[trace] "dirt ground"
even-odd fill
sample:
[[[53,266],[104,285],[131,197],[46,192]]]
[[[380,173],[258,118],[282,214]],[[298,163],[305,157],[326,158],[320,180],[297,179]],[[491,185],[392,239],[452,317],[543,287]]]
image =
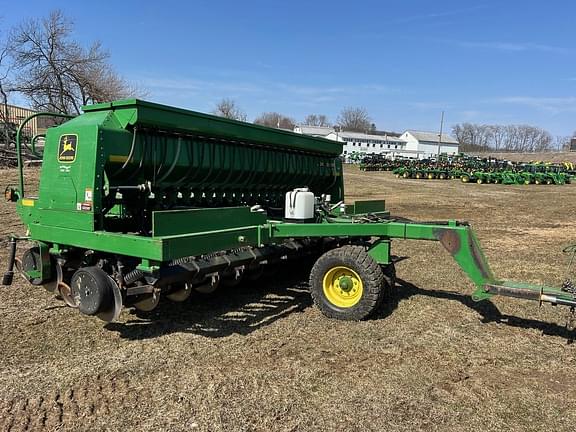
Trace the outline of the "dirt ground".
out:
[[[184,304],[162,303],[151,317],[143,318],[124,310],[119,323],[107,324],[78,314],[45,291],[18,280],[12,287],[0,287],[0,431],[42,430],[307,431],[573,431],[576,420],[576,344],[570,343],[572,334],[564,329],[565,310],[520,300],[501,298],[478,304],[469,300],[472,286],[438,242],[395,241],[394,253],[408,258],[397,265],[399,284],[396,296],[373,319],[363,322],[342,322],[325,319],[311,304],[306,282],[307,264],[279,273],[275,277],[205,297],[195,296]],[[565,258],[560,249],[576,240],[576,185],[544,186],[465,185],[457,181],[398,180],[389,173],[361,172],[349,167],[346,171],[347,200],[385,198],[392,213],[419,220],[466,219],[473,224],[495,273],[503,278],[559,285],[565,276]],[[0,201],[0,234],[24,233],[12,205]],[[1,187],[17,178],[14,170],[0,171]],[[7,255],[4,241],[0,257],[3,272]]]

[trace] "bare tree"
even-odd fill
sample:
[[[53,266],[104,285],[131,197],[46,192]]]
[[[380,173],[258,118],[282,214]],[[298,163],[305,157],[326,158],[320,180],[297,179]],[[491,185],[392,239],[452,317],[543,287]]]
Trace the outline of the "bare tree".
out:
[[[491,143],[492,148],[497,151],[498,151],[505,145],[506,141],[506,130],[504,126],[500,125],[490,125],[489,127],[490,131],[489,135]]]
[[[552,150],[554,146],[553,138],[549,132],[540,128],[528,125],[486,125],[482,124],[463,123],[454,126],[452,130],[460,144],[463,151],[486,151],[490,150],[524,152],[539,152]]]
[[[254,123],[257,124],[269,127],[293,130],[295,125],[295,121],[291,118],[276,112],[268,112],[262,114],[254,120]]]
[[[331,124],[326,115],[322,114],[310,114],[305,117],[303,124],[309,126],[314,126],[327,127],[331,126]]]
[[[555,136],[554,148],[559,151],[569,151],[570,149],[570,145],[572,137],[570,136]]]
[[[7,49],[6,46],[1,46],[0,49],[0,122],[2,138],[1,139],[7,148],[10,144],[10,124],[9,117],[8,96],[9,90],[7,80],[9,72],[9,68],[6,64]]]
[[[482,151],[488,150],[491,144],[492,138],[493,140],[494,127],[488,125],[484,125],[468,123],[462,123],[464,124],[454,126],[452,130],[453,134],[461,144],[463,150]]]
[[[343,109],[338,117],[337,122],[344,130],[362,132],[367,132],[375,129],[375,126],[372,122],[372,120],[368,114],[366,109],[361,107],[347,107]]]
[[[38,20],[34,19],[25,22],[13,30],[10,40],[10,52],[15,72],[15,90],[27,98],[35,109],[73,114],[79,113],[82,105],[107,101],[133,96],[136,92],[113,69],[109,62],[109,55],[97,41],[89,47],[85,48],[72,39],[73,25],[60,11],[53,11],[48,17]]]
[[[238,106],[234,100],[225,98],[216,104],[216,108],[211,112],[215,115],[226,118],[234,120],[243,121],[243,122],[247,121],[247,116],[245,112]]]
[[[0,141],[3,141],[6,147],[10,146],[11,136],[13,132],[13,127],[10,120],[10,113],[8,103],[8,96],[11,90],[11,84],[9,80],[11,65],[9,64],[8,47],[7,40],[3,39],[0,42],[0,129],[1,127],[0,136],[1,134]]]

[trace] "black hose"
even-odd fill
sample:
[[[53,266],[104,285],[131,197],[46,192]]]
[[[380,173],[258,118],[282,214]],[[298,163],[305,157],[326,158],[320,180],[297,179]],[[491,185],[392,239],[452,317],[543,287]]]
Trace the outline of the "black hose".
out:
[[[126,167],[131,161],[134,155],[136,140],[137,127],[136,125],[133,129],[133,135],[130,150],[126,160],[125,160],[123,164],[116,172],[112,174],[112,177],[114,177],[125,169]]]
[[[164,173],[162,177],[158,180],[158,183],[162,183],[172,172],[179,161],[180,154],[181,150],[181,137],[178,137],[178,144],[175,156],[173,162],[169,168],[166,173]]]
[[[6,286],[10,286],[13,281],[15,260],[16,256],[16,245],[17,239],[11,236],[10,241],[10,248],[8,264],[8,269],[3,276],[2,281],[2,285]]]

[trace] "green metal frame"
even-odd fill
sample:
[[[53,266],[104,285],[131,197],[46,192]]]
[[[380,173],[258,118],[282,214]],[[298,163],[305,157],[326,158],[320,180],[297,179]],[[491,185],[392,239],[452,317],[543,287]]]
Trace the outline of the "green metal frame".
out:
[[[19,175],[19,197],[25,197],[24,182],[23,165],[21,149],[21,139],[22,131],[25,125],[33,119],[38,117],[45,116],[55,117],[62,118],[66,118],[70,119],[76,116],[65,114],[60,113],[56,113],[38,112],[40,113],[35,113],[27,117],[20,125],[17,130],[16,139],[16,143],[17,163]],[[35,154],[35,149],[34,144],[35,140],[38,136],[37,134],[32,141],[33,151]]]
[[[45,138],[45,134],[35,134],[31,140],[31,152],[36,156],[40,158],[42,157],[42,154],[38,153],[36,149],[36,141],[40,138]]]
[[[151,235],[140,235],[103,230],[105,189],[117,186],[138,187],[135,178],[141,181],[154,174],[154,185],[168,202],[176,200],[180,184],[169,177],[177,171],[191,172],[186,163],[195,163],[204,180],[198,180],[195,172],[186,179],[190,187],[184,194],[200,191],[205,194],[221,193],[220,199],[225,200],[251,182],[255,161],[234,150],[234,146],[242,146],[264,152],[273,149],[277,157],[268,161],[256,185],[272,186],[272,194],[282,196],[290,182],[290,174],[328,189],[313,192],[334,193],[337,202],[343,199],[342,173],[338,158],[342,145],[328,140],[258,126],[136,100],[128,100],[84,107],[85,114],[47,131],[39,195],[38,199],[26,198],[21,153],[21,128],[33,118],[44,115],[66,118],[74,117],[65,114],[37,113],[27,118],[18,129],[16,143],[19,177],[17,210],[30,231],[30,239],[40,243],[43,254],[63,254],[67,249],[76,248],[134,257],[140,260],[139,269],[152,272],[176,259],[233,250],[248,246],[259,248],[296,239],[333,238],[366,244],[370,255],[381,265],[391,264],[391,240],[408,239],[439,241],[475,285],[473,300],[483,300],[496,294],[521,296],[547,302],[545,295],[568,304],[574,300],[571,294],[552,288],[498,281],[493,275],[475,234],[468,224],[455,221],[443,223],[417,223],[391,219],[383,200],[361,201],[346,206],[346,212],[340,215],[326,214],[312,223],[294,223],[271,219],[247,206],[224,206],[217,203],[216,208],[188,208],[180,210],[156,210],[152,212]],[[193,133],[188,152],[193,152],[193,146],[209,148],[211,138],[220,149],[204,161],[204,156],[181,154],[182,134]],[[153,170],[146,173],[134,160],[135,144],[140,144],[140,164],[153,164]],[[61,150],[69,145],[74,148],[74,161],[61,160]],[[141,139],[138,128],[153,130]],[[110,217],[120,217],[123,209],[119,210]],[[164,149],[165,154],[156,156],[157,149]],[[151,150],[147,150],[147,139],[152,140]],[[166,137],[152,135],[166,131]],[[157,169],[156,163],[168,163]],[[132,171],[122,172],[128,165]],[[221,170],[214,175],[214,166]],[[45,267],[50,263],[43,259]]]
[[[287,223],[275,221],[254,225],[245,225],[242,220],[235,224],[229,217],[225,228],[197,231],[189,228],[187,233],[148,237],[99,231],[90,232],[74,229],[33,224],[29,225],[31,237],[40,241],[148,259],[161,263],[189,256],[196,256],[220,250],[230,250],[246,246],[260,247],[270,243],[275,243],[294,238],[370,238],[375,237],[379,239],[369,252],[379,264],[390,264],[390,239],[410,239],[440,241],[477,288],[483,289],[484,285],[496,282],[475,235],[470,226],[451,221],[447,225],[393,222],[381,223],[352,223],[353,219],[341,218],[339,223]],[[200,209],[194,210],[201,219],[212,217],[218,209]],[[173,213],[165,223],[172,224],[177,231],[186,231],[186,226],[181,227],[175,218],[178,213]],[[491,296],[478,291],[475,295],[479,299]],[[232,211],[236,212],[249,210],[246,208],[227,209],[230,215]]]

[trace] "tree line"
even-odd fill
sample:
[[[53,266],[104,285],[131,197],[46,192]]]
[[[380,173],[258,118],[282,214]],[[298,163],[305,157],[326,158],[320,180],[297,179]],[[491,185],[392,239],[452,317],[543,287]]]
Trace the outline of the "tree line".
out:
[[[569,146],[571,136],[561,136],[553,137],[547,130],[537,127],[519,124],[501,125],[466,123],[462,123],[453,126],[452,133],[459,142],[461,151],[477,151],[481,152],[490,151],[515,152],[543,152],[557,150],[566,150]]]
[[[490,151],[513,152],[544,152],[558,150],[568,150],[570,146],[571,136],[559,136],[553,137],[547,130],[529,125],[515,124],[505,125],[463,123],[452,126],[452,134],[458,141],[462,152],[486,152]],[[375,131],[376,127],[366,109],[361,107],[345,107],[338,116],[334,125],[325,114],[308,114],[300,124],[310,126],[321,126],[325,127],[336,126],[342,130],[369,133]],[[256,118],[253,123],[275,128],[293,129],[297,122],[292,118],[277,112],[265,112]],[[216,105],[213,114],[237,120],[246,121],[247,115],[232,99],[224,99]]]
[[[325,114],[308,114],[300,124],[308,126],[329,127],[336,125],[343,130],[369,133],[377,129],[366,109],[361,107],[345,107],[338,116],[334,125]],[[255,124],[276,128],[287,129],[293,130],[298,122],[293,118],[277,112],[264,112],[254,119]],[[242,121],[247,121],[247,115],[243,109],[239,107],[235,100],[225,98],[217,103],[212,113],[216,115],[230,119]]]

